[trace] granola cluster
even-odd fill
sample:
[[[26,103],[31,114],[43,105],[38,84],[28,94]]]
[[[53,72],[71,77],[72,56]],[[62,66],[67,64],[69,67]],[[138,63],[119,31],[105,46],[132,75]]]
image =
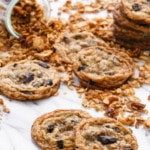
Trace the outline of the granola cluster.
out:
[[[12,14],[12,21],[14,29],[21,34],[21,38],[16,39],[9,34],[3,25],[0,25],[0,66],[4,66],[7,62],[21,60],[26,58],[31,59],[39,59],[45,61],[53,62],[55,66],[59,66],[58,70],[62,72],[66,71],[67,77],[62,76],[62,81],[68,85],[69,89],[73,89],[75,88],[78,93],[80,98],[82,98],[82,106],[90,108],[94,108],[98,111],[104,112],[104,115],[110,117],[117,119],[124,124],[131,125],[135,125],[137,128],[141,123],[146,127],[150,127],[150,118],[144,119],[142,115],[148,113],[148,110],[146,110],[146,105],[135,94],[134,88],[138,88],[142,87],[144,83],[150,84],[149,78],[150,70],[150,65],[148,61],[150,54],[149,52],[143,52],[139,49],[132,50],[130,49],[126,49],[115,43],[113,32],[113,19],[111,13],[114,9],[114,7],[118,0],[113,0],[109,1],[103,0],[95,0],[95,2],[84,4],[81,2],[72,3],[72,0],[67,0],[63,7],[60,8],[58,12],[58,18],[51,19],[48,23],[43,19],[43,12],[40,6],[35,1],[23,0],[19,0],[19,3],[16,5]],[[133,77],[129,80],[123,85],[118,88],[111,90],[95,90],[84,88],[80,85],[76,85],[74,79],[72,75],[72,65],[62,63],[59,59],[55,52],[56,50],[53,46],[58,36],[66,30],[70,32],[83,31],[87,31],[92,33],[99,38],[101,38],[112,48],[124,51],[130,55],[134,61],[136,65],[136,69],[138,73],[137,77]],[[104,11],[104,10],[108,10],[108,15],[104,18],[100,18],[100,13]],[[65,23],[61,16],[64,12],[69,15],[68,19]],[[97,16],[90,18],[86,17],[87,14]],[[138,65],[142,61],[145,63],[142,65]],[[150,95],[147,99],[149,99]]]
[[[64,25],[60,19],[51,19],[49,22],[43,19],[44,14],[43,10],[39,4],[37,4],[36,0],[31,1],[27,0],[20,0],[16,5],[13,10],[11,20],[12,18],[12,22],[13,28],[22,36],[18,39],[17,39],[11,36],[7,31],[3,25],[0,25],[0,51],[3,53],[7,53],[7,55],[1,55],[1,60],[0,65],[2,66],[4,65],[11,60],[12,61],[20,60],[25,58],[47,60],[51,55],[53,51],[52,46],[58,36],[65,26]]]

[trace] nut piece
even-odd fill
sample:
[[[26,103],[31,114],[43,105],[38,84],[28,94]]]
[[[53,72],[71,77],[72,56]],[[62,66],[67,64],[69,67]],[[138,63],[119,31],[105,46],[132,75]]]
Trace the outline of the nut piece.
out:
[[[150,128],[150,117],[148,117],[145,121],[144,125],[145,127]]]

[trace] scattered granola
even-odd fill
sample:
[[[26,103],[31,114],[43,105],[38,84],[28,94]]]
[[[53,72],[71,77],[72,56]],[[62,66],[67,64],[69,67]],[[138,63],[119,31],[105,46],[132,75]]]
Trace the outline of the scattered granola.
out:
[[[58,14],[59,18],[52,18],[48,24],[43,20],[42,21],[43,12],[38,5],[36,5],[35,1],[27,1],[30,2],[26,5],[22,6],[27,0],[20,0],[13,12],[12,19],[15,30],[19,32],[22,36],[18,39],[16,39],[9,34],[3,25],[0,25],[0,65],[1,67],[7,64],[8,62],[13,61],[21,60],[26,58],[31,59],[38,59],[43,61],[47,61],[51,62],[54,66],[58,67],[58,71],[62,73],[62,82],[66,84],[70,90],[75,88],[79,96],[82,100],[82,106],[89,108],[94,108],[98,111],[103,111],[104,115],[110,117],[117,119],[123,123],[129,125],[133,125],[137,128],[143,123],[146,127],[150,127],[149,118],[145,120],[143,119],[142,114],[147,114],[146,104],[143,104],[142,100],[138,98],[135,94],[134,88],[139,88],[145,84],[150,84],[150,63],[148,62],[150,54],[150,52],[143,52],[139,49],[131,50],[133,49],[127,49],[115,43],[113,32],[113,19],[111,13],[114,9],[115,4],[120,0],[96,0],[93,2],[86,4],[82,2],[77,2],[73,3],[72,0],[66,0],[64,6],[60,8]],[[53,46],[57,38],[67,29],[67,32],[86,31],[93,33],[96,37],[101,38],[112,48],[119,50],[124,51],[130,55],[135,63],[136,69],[138,71],[138,75],[135,77],[133,77],[129,80],[123,85],[118,88],[110,90],[92,90],[81,86],[76,84],[74,78],[72,74],[72,66],[64,64],[56,54],[56,50]],[[108,10],[108,15],[103,18],[99,17],[99,14],[105,10]],[[65,22],[60,16],[64,13],[68,14],[68,20]],[[9,112],[9,109],[4,105],[3,107],[4,111]],[[87,14],[93,16],[95,17],[87,18]],[[32,9],[32,13],[27,13]],[[140,65],[141,60],[144,64]],[[3,105],[2,101],[0,101],[0,104]],[[23,15],[26,19],[22,19]],[[150,100],[150,96],[148,96],[148,100]],[[50,2],[53,0],[49,0]],[[129,113],[129,115],[125,114]],[[24,16],[27,15],[28,17]]]
[[[145,127],[150,128],[150,117],[148,117],[145,121],[144,123]]]
[[[0,98],[0,106],[2,106],[2,111],[8,113],[10,112],[10,110],[5,104],[3,100],[3,99]]]
[[[6,113],[10,113],[10,109],[6,106],[3,99],[1,97],[0,100],[0,125],[3,118],[3,114]]]

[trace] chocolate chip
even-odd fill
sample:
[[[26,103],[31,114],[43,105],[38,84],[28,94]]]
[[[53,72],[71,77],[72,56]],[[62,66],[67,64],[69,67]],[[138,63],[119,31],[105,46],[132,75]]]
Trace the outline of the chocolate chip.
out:
[[[107,125],[104,127],[109,128],[110,128],[110,125]]]
[[[75,40],[82,39],[82,35],[78,34],[74,36],[74,38]]]
[[[147,0],[147,2],[150,2],[150,0]]]
[[[52,124],[50,126],[49,124],[47,129],[49,133],[52,133],[54,129],[54,126],[56,125]]]
[[[19,64],[15,63],[14,62],[13,67],[15,67]]]
[[[95,83],[94,81],[90,80],[89,79],[89,84],[92,85],[96,84]]]
[[[78,71],[85,70],[87,67],[87,65],[83,65],[79,67],[78,70]]]
[[[113,76],[115,74],[111,72],[107,72],[104,74],[111,76]]]
[[[62,140],[58,140],[60,141],[57,141],[57,147],[61,149],[65,148],[64,147],[64,144]]]
[[[134,4],[133,6],[132,4],[132,9],[135,11],[140,11],[140,8],[138,4]]]
[[[101,136],[97,136],[97,140],[103,144],[103,145],[112,144],[117,142],[117,138],[105,135],[99,135]]]
[[[52,51],[55,53],[57,49],[54,47],[52,47]]]
[[[63,41],[66,42],[67,42],[67,41],[69,38],[68,34],[67,36],[66,34],[63,38]]]
[[[52,86],[53,85],[53,81],[50,79],[49,79],[46,84],[46,86]]]
[[[74,125],[78,124],[77,123],[77,121],[75,120],[71,120],[71,123]]]
[[[44,62],[40,62],[42,61],[38,62],[38,65],[44,68],[50,68],[48,64]]]
[[[50,23],[49,27],[50,25],[53,29],[55,27],[55,23],[53,21],[52,23]]]
[[[31,82],[33,79],[34,81],[34,74],[32,73],[28,73],[23,79],[23,83],[25,84]]]
[[[32,95],[33,93],[29,91],[20,91],[23,93],[27,95]]]

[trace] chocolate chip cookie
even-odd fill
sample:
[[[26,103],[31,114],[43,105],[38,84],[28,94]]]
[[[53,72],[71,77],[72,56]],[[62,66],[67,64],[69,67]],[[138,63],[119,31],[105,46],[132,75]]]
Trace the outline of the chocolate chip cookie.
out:
[[[58,73],[55,68],[44,62],[37,60],[21,60],[21,61],[10,63],[0,69],[0,89],[1,93],[11,99],[20,100],[20,101],[27,100],[33,100],[46,98],[55,94],[57,91],[59,87],[60,83],[60,78]]]
[[[121,2],[123,10],[123,11],[126,15],[129,18],[139,23],[140,24],[150,24],[150,1],[148,0],[137,0],[139,1],[135,0],[122,0]]]
[[[149,33],[137,31],[133,29],[129,28],[124,28],[123,26],[119,25],[116,23],[114,24],[113,24],[115,36],[116,37],[123,39],[128,39],[138,41],[142,40],[140,41],[146,41],[147,39],[147,42],[150,41],[150,31]]]
[[[140,31],[136,33],[138,34],[140,32],[148,33],[148,31],[150,35],[150,23],[149,25],[145,25],[139,24],[128,18],[126,16],[122,11],[122,8],[120,3],[119,2],[116,6],[114,12],[113,10],[113,15],[115,22],[116,23],[123,28],[129,28],[135,31]]]
[[[75,141],[74,132],[74,128],[78,123],[91,117],[88,113],[82,110],[74,110],[71,109],[67,110],[56,110],[52,112],[47,113],[41,116],[35,120],[32,126],[31,133],[33,139],[37,144],[40,147],[44,150],[61,150],[59,149],[68,150],[74,150],[75,148],[74,139]]]
[[[98,38],[91,33],[86,31],[82,31],[84,32],[68,33],[63,33],[56,41],[54,46],[56,50],[56,53],[61,57],[63,62],[68,63],[72,63],[72,62],[75,58],[76,54],[84,48],[86,47],[93,46],[101,45],[105,45],[105,43],[102,39]]]
[[[134,71],[134,65],[132,59],[126,54],[117,50],[112,49],[108,47],[96,46],[97,47],[92,47],[86,48],[79,52],[76,58],[76,61],[73,62],[73,70],[82,85],[86,87],[93,88],[114,88],[119,86],[123,84],[127,79],[133,75]]]
[[[120,150],[137,150],[138,148],[137,140],[136,139],[130,130],[124,126],[120,123],[113,119],[107,118],[92,118],[78,124],[75,129],[75,138],[76,150]]]

